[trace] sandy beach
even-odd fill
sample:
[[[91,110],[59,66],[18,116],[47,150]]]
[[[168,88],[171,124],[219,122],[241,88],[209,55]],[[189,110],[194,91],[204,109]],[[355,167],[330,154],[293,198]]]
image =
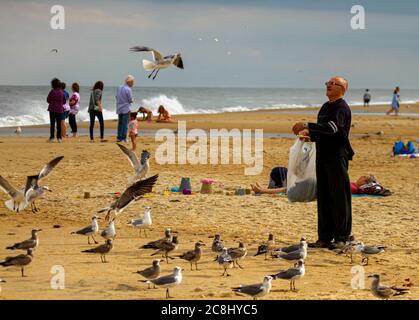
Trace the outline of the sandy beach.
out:
[[[41,212],[33,213],[28,210],[18,214],[10,211],[3,205],[8,196],[0,192],[0,259],[22,252],[6,250],[6,246],[30,237],[31,228],[42,228],[39,248],[34,252],[35,260],[26,270],[27,278],[21,278],[19,269],[0,268],[0,277],[8,282],[2,284],[0,299],[159,299],[165,298],[165,289],[148,289],[140,276],[132,273],[151,265],[153,251],[138,249],[145,243],[162,237],[165,228],[170,227],[179,233],[180,248],[175,256],[193,248],[194,243],[199,240],[207,244],[198,271],[190,271],[189,263],[180,259],[162,263],[162,274],[168,274],[177,265],[184,268],[182,284],[170,290],[174,299],[248,299],[231,291],[231,287],[259,282],[264,276],[291,267],[290,263],[253,256],[259,244],[267,238],[268,233],[273,233],[279,245],[296,244],[302,235],[315,242],[317,234],[317,214],[316,203],[289,203],[285,196],[230,195],[237,186],[249,187],[252,182],[267,183],[270,169],[276,166],[287,166],[289,149],[294,142],[291,138],[270,137],[264,139],[263,173],[255,176],[244,176],[244,165],[158,165],[152,155],[150,175],[159,173],[158,183],[150,195],[127,208],[116,220],[117,235],[113,251],[107,257],[109,263],[101,263],[99,256],[87,254],[80,251],[90,248],[85,237],[70,234],[70,232],[88,225],[93,214],[113,200],[107,193],[124,191],[133,170],[114,142],[115,136],[107,136],[108,142],[91,144],[85,136],[75,139],[66,139],[61,143],[46,143],[48,129],[44,125],[45,137],[0,137],[0,174],[17,187],[24,184],[28,175],[37,173],[44,164],[56,156],[63,155],[64,159],[44,183],[53,190],[37,203]],[[356,180],[360,175],[374,174],[379,182],[394,193],[388,197],[353,197],[353,232],[356,238],[367,244],[381,244],[387,247],[386,252],[372,258],[364,270],[366,275],[379,273],[384,284],[402,286],[407,277],[412,282],[411,293],[396,299],[419,299],[419,253],[418,238],[419,204],[417,197],[419,186],[418,160],[391,156],[393,143],[399,139],[416,141],[419,118],[413,115],[400,117],[375,115],[375,111],[384,113],[388,106],[367,108],[372,115],[357,114],[363,107],[353,108],[351,142],[356,153],[349,170],[351,180]],[[288,281],[274,280],[272,292],[263,299],[375,299],[370,292],[370,279],[365,278],[365,290],[351,288],[352,267],[360,265],[361,257],[357,255],[353,264],[347,258],[326,249],[309,249],[305,277],[296,282],[297,292],[290,292]],[[187,128],[264,129],[264,133],[291,133],[291,125],[297,121],[315,121],[317,109],[302,109],[313,113],[301,114],[301,109],[175,116],[175,120],[187,120]],[[241,263],[244,269],[230,269],[231,277],[221,277],[222,270],[215,262],[211,247],[212,237],[218,232],[228,247],[236,247],[241,240],[248,247],[248,255]],[[132,218],[142,216],[145,206],[152,206],[153,226],[145,239],[126,224]],[[190,177],[194,194],[187,196],[174,193],[163,195],[164,190],[179,185],[181,177]],[[65,267],[65,290],[51,290],[52,268],[57,265]],[[153,156],[159,144],[152,136],[140,136],[137,141],[139,150],[148,149]],[[215,179],[214,194],[206,195],[200,194],[200,180],[206,178]],[[170,124],[140,123],[139,128],[154,130],[164,128],[177,129],[176,123]],[[402,107],[401,113],[419,114],[419,105],[412,105],[407,108]],[[106,128],[113,129],[116,121],[107,121]],[[91,199],[83,199],[84,192],[91,192]],[[102,229],[107,225],[103,219],[98,221]]]

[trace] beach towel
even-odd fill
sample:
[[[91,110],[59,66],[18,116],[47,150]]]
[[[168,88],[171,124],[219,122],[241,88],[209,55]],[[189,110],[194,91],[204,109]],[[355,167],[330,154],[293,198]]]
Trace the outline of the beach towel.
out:
[[[290,149],[289,162],[287,176],[287,194],[289,202],[308,202],[316,200],[317,196],[316,175],[316,149],[314,143],[301,141],[298,138]]]

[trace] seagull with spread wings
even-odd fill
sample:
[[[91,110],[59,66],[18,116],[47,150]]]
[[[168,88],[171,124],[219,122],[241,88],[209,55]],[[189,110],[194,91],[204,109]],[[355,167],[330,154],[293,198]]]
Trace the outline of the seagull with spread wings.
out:
[[[134,179],[137,180],[145,178],[145,177],[148,172],[150,168],[149,160],[150,158],[150,154],[147,150],[143,150],[139,159],[133,150],[131,150],[120,144],[117,144],[118,146],[121,150],[127,157],[133,168],[135,172],[135,176]]]
[[[42,195],[45,191],[49,191],[49,188],[45,186],[40,187],[38,183],[43,179],[49,175],[52,171],[64,157],[60,156],[55,158],[45,165],[40,172],[36,175],[27,177],[26,186],[19,190],[9,183],[4,177],[0,176],[0,188],[12,198],[6,201],[5,204],[8,209],[13,211],[18,212],[25,209],[29,203],[31,204],[32,212],[37,211],[34,201]]]
[[[152,71],[147,78],[149,78],[155,73],[152,79],[155,79],[160,69],[164,69],[169,67],[173,65],[181,69],[184,69],[182,58],[180,53],[163,57],[161,53],[154,49],[148,47],[142,46],[135,46],[131,48],[130,47],[130,51],[135,52],[151,52],[153,57],[153,61],[143,59],[143,66],[146,71]]]
[[[108,222],[110,217],[110,213],[113,209],[115,212],[115,216],[121,213],[129,204],[142,198],[147,193],[151,193],[152,189],[158,178],[158,174],[157,174],[147,179],[138,181],[133,184],[124,191],[120,197],[115,202],[104,208],[98,211],[98,213],[102,213],[107,211],[106,219]]]

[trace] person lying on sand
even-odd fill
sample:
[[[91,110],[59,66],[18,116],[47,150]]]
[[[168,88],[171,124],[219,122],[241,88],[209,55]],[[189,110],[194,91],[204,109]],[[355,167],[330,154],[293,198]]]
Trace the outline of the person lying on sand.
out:
[[[139,121],[146,121],[151,122],[152,120],[152,111],[142,106],[138,109],[138,113],[141,113],[143,115],[142,119],[139,119]]]
[[[367,175],[369,176],[361,176],[358,180],[354,182],[350,182],[351,193],[354,194],[364,194],[375,195],[388,196],[392,194],[393,193],[389,190],[385,188],[377,182],[376,178],[372,175]]]
[[[159,115],[157,120],[155,121],[158,122],[163,122],[168,123],[172,122],[172,119],[168,111],[165,109],[163,105],[160,105],[158,109],[158,111]]]

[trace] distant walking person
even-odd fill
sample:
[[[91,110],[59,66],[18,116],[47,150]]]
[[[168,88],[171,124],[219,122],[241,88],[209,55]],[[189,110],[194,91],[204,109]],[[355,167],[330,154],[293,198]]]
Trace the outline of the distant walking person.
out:
[[[393,94],[392,100],[391,109],[386,112],[387,116],[388,115],[394,111],[396,116],[397,116],[399,111],[400,105],[400,96],[399,91],[400,93],[400,88],[397,86],[394,91]]]
[[[49,142],[53,142],[55,133],[55,125],[57,128],[57,141],[61,143],[61,124],[62,114],[64,111],[64,106],[65,100],[63,91],[61,87],[61,83],[59,79],[55,78],[51,82],[51,90],[49,93],[47,98],[49,115],[50,119],[50,135]]]
[[[64,113],[63,111],[62,116],[61,127],[62,137],[67,137],[67,128],[65,120],[68,118],[70,110],[69,101],[70,96],[67,90],[65,90],[66,86],[66,84],[65,82],[61,82],[61,86],[63,90],[65,101],[63,108],[64,106]]]
[[[363,97],[364,103],[364,107],[369,107],[369,105],[371,98],[371,94],[369,93],[369,89],[366,89],[366,90]]]
[[[103,115],[102,96],[104,85],[103,81],[97,81],[94,85],[90,96],[88,112],[90,117],[90,125],[89,129],[90,137],[90,142],[94,142],[94,138],[93,134],[95,122],[95,118],[97,117],[99,121],[100,127],[100,136],[101,142],[104,142],[104,124]]]
[[[72,131],[73,137],[77,137],[77,127],[76,116],[79,110],[80,102],[79,88],[79,84],[77,83],[73,83],[72,85],[72,89],[73,93],[69,101],[70,108],[69,117],[69,123]]]
[[[122,141],[126,142],[127,136],[129,118],[131,110],[131,104],[133,103],[132,90],[133,85],[135,80],[133,76],[128,75],[125,81],[125,84],[118,87],[116,93],[116,112],[118,115],[117,141],[118,142],[122,142]]]

